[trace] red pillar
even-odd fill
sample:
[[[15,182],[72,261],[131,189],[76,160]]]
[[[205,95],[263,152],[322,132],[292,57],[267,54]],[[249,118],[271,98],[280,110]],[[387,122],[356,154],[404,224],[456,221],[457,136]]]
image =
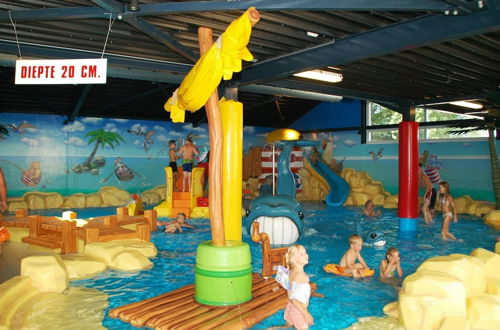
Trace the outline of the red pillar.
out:
[[[416,219],[418,216],[418,123],[413,121],[405,121],[400,123],[399,128],[399,180],[398,213],[400,220],[400,231],[416,231]]]

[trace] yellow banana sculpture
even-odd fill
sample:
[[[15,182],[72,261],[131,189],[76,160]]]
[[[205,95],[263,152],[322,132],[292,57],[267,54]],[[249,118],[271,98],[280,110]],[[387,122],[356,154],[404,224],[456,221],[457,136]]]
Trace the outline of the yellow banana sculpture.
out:
[[[164,106],[165,111],[170,112],[170,116],[173,122],[184,122],[186,110],[194,112],[200,109],[207,101],[211,94],[218,86],[222,77],[226,80],[231,79],[233,72],[239,72],[242,68],[242,59],[249,61],[254,58],[246,46],[250,38],[252,27],[248,9],[244,14],[230,24],[226,30],[212,46],[209,51],[200,58],[186,76],[179,87],[167,101]]]

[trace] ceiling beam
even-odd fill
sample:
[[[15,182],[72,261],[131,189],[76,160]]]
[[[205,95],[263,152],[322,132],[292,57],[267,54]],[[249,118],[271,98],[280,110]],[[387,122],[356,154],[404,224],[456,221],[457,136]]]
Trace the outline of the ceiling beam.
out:
[[[198,57],[188,48],[184,46],[167,33],[159,29],[142,18],[138,17],[129,17],[124,19],[127,23],[157,41],[194,63]]]
[[[444,1],[436,0],[340,0],[333,1],[329,0],[276,0],[272,1],[266,0],[241,0],[239,1],[193,1],[147,4],[140,4],[140,11],[128,11],[122,6],[118,7],[114,5],[105,9],[91,6],[16,10],[11,10],[11,16],[14,21],[37,21],[59,19],[109,18],[111,12],[115,18],[119,15],[123,17],[134,17],[181,13],[190,12],[244,10],[254,5],[259,11],[278,11],[282,10],[291,11],[296,10],[319,11],[327,10],[336,11],[415,11],[438,12],[452,11],[458,7]],[[8,11],[1,11],[0,16],[0,22],[10,22]],[[94,2],[100,5],[106,2],[98,0]]]
[[[379,94],[360,91],[336,87],[333,87],[321,84],[286,79],[288,80],[279,80],[266,82],[266,85],[274,86],[305,91],[319,93],[328,94],[370,101],[391,103],[392,104],[398,104],[411,103],[410,101],[402,98],[388,96]]]
[[[196,62],[197,56],[188,48],[184,46],[173,38],[171,35],[157,28],[140,17],[124,17],[124,21],[138,30],[149,36],[192,62]],[[119,14],[123,13],[124,9],[125,9],[123,5],[114,0],[90,0],[94,3],[111,13]]]
[[[182,74],[187,74],[193,65],[143,58],[135,57],[109,53],[105,53],[109,65],[113,65],[127,68],[140,69],[152,71],[164,71]],[[34,57],[48,59],[62,59],[101,58],[101,52],[89,51],[80,49],[68,48],[20,42],[21,53],[26,57]],[[1,53],[18,55],[18,50],[17,45],[15,41],[0,39],[0,59]]]
[[[424,11],[443,12],[455,8],[455,6],[444,1],[426,0],[380,0],[376,1],[370,0],[337,0],[333,1],[329,0],[276,0],[272,1],[266,0],[238,0],[236,1],[192,1],[150,4],[146,5],[141,5],[141,9],[139,15],[143,14],[156,15],[166,13],[203,11],[244,10],[250,7],[254,6],[260,11],[285,11],[296,10],[319,11],[327,10],[338,11]]]
[[[413,101],[413,104],[419,106],[435,104],[445,103],[457,101],[470,100],[483,99],[487,98],[488,94],[482,93],[481,94],[463,95],[459,96],[447,97],[440,97],[428,99],[416,100]]]
[[[465,16],[428,15],[389,25],[340,39],[329,43],[299,51],[283,56],[258,63],[248,67],[242,71],[239,80],[231,82],[233,86],[255,83],[272,79],[288,77],[298,72],[330,66],[334,66],[357,61],[372,57],[393,53],[434,43],[471,36],[500,29],[500,1],[492,0],[488,9]]]
[[[163,91],[163,86],[159,85],[159,86],[153,88],[149,90],[144,91],[134,95],[132,95],[126,98],[120,99],[119,100],[97,108],[88,111],[88,113],[99,113],[122,104],[126,104],[149,95],[157,93],[161,91]]]

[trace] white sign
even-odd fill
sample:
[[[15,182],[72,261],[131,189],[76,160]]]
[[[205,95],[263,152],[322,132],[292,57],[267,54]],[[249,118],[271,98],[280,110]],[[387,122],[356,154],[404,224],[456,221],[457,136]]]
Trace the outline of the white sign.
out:
[[[106,84],[107,66],[107,59],[70,59],[66,60],[16,60],[15,84]]]

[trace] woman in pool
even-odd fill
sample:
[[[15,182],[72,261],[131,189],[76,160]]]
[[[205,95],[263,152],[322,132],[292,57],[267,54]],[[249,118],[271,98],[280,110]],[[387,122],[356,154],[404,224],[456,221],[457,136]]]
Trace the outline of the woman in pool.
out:
[[[304,271],[304,267],[308,262],[308,255],[305,249],[302,245],[294,245],[289,247],[286,256],[287,265],[290,270],[289,278],[290,288],[288,292],[289,301],[285,309],[284,318],[288,325],[295,327],[297,329],[308,329],[313,323],[313,318],[307,309],[311,292],[308,275]]]
[[[449,232],[450,223],[453,218],[453,223],[457,223],[458,219],[455,205],[454,200],[450,193],[450,185],[444,181],[439,183],[439,199],[441,203],[441,208],[443,215],[442,231],[441,232],[442,238],[445,242],[449,238],[456,241],[456,237],[453,234]]]
[[[394,277],[396,270],[400,278],[404,275],[400,263],[400,258],[399,251],[394,247],[390,247],[386,252],[386,258],[381,261],[380,266],[380,276],[381,280],[385,280]]]

